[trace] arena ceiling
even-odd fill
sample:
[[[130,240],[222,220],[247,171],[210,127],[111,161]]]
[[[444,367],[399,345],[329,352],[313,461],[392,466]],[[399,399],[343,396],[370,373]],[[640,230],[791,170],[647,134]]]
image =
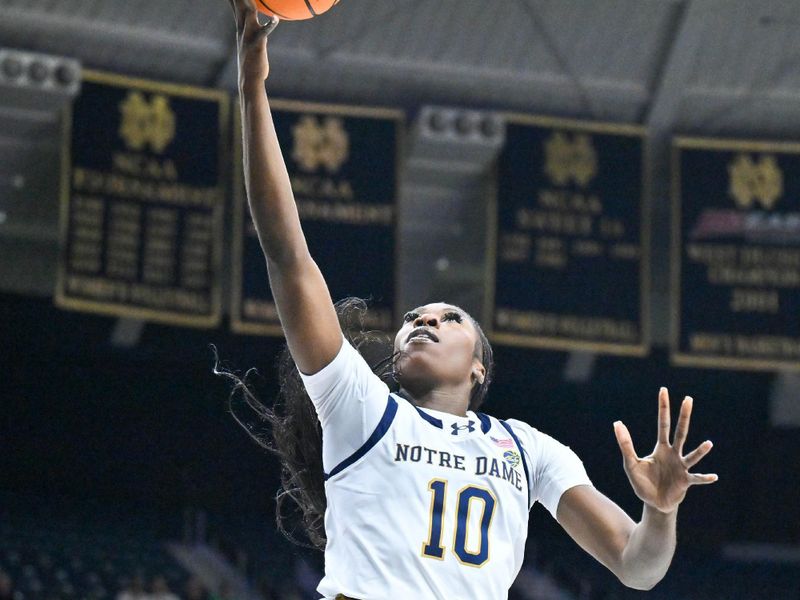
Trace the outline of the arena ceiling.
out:
[[[306,23],[283,23],[271,38],[271,93],[284,97],[404,107],[414,125],[416,116],[427,104],[495,111],[512,110],[646,125],[649,135],[654,234],[654,342],[664,343],[668,309],[666,301],[668,229],[668,137],[674,133],[798,139],[800,134],[800,3],[793,0],[552,0],[344,0],[330,13]],[[233,25],[227,0],[0,0],[0,48],[42,53],[65,61],[67,81],[72,67],[91,68],[144,77],[235,90],[236,79]],[[21,96],[0,76],[0,287],[7,291],[46,295],[52,292],[57,251],[59,145],[58,112],[76,91],[75,82],[27,88]],[[479,183],[498,143],[479,148],[464,142],[430,140],[417,124],[412,129],[408,167],[403,175],[404,231],[418,235],[427,231],[413,216],[423,209],[431,220],[453,213],[462,217],[433,251],[424,241],[405,255],[401,294],[419,290],[460,300],[467,305],[478,301],[468,290],[480,287],[482,270],[471,268],[476,224],[468,222],[476,196],[459,184],[461,173]],[[430,256],[448,259],[433,264]]]

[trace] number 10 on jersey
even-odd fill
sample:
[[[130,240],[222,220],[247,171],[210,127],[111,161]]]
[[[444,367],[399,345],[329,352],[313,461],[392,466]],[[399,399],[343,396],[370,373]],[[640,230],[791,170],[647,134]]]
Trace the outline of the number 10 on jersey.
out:
[[[479,567],[486,563],[489,558],[489,531],[496,504],[495,496],[487,489],[469,485],[460,490],[457,495],[455,518],[456,522],[452,549],[459,561],[465,565]],[[422,545],[422,556],[444,560],[445,548],[442,544],[444,520],[448,516],[446,511],[447,497],[447,481],[439,479],[432,479],[427,486],[431,494],[431,503],[428,541]],[[474,545],[473,538],[469,534],[471,510],[478,510],[479,506],[481,511],[479,521],[479,543]]]

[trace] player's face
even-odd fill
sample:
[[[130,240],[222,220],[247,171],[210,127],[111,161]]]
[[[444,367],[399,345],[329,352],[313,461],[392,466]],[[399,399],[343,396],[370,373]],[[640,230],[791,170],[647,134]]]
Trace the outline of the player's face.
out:
[[[484,370],[480,358],[476,356],[476,350],[479,346],[479,335],[470,317],[460,308],[444,303],[435,303],[420,307],[406,313],[403,324],[395,337],[394,348],[401,353],[396,366],[402,386],[408,390],[417,389],[424,390],[441,385],[459,385],[467,381],[470,386],[476,378],[483,379]]]

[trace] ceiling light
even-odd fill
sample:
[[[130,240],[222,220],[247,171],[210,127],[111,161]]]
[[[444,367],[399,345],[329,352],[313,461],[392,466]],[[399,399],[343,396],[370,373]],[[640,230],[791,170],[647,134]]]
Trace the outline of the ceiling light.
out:
[[[50,70],[44,62],[37,60],[33,60],[28,67],[28,76],[30,80],[35,83],[43,83],[48,77],[50,73]]]
[[[11,56],[5,56],[0,67],[2,70],[3,75],[9,79],[16,79],[22,74],[23,68],[22,62],[17,57]]]

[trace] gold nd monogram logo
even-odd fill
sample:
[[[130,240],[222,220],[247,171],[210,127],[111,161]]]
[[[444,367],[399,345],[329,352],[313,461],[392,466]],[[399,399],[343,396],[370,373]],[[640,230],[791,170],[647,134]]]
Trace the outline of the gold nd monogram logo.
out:
[[[566,186],[571,180],[577,185],[585,188],[597,174],[597,155],[589,135],[585,134],[575,134],[571,136],[563,132],[555,132],[545,144],[546,163],[544,169],[547,176],[558,186]]]
[[[727,166],[730,177],[729,192],[740,209],[749,209],[756,201],[766,210],[772,209],[783,193],[783,174],[778,165],[774,155],[762,155],[756,163],[751,156],[746,154],[740,154]]]
[[[175,115],[169,104],[169,100],[166,96],[155,94],[149,103],[143,93],[138,91],[130,91],[127,97],[119,106],[122,118],[119,133],[130,150],[140,151],[149,145],[155,153],[161,154],[175,137],[176,129],[176,122]]]
[[[329,116],[322,120],[310,115],[304,115],[292,129],[294,144],[292,156],[302,169],[309,171],[313,171],[323,166],[331,173],[335,173],[349,157],[349,137],[343,126],[342,119]]]

